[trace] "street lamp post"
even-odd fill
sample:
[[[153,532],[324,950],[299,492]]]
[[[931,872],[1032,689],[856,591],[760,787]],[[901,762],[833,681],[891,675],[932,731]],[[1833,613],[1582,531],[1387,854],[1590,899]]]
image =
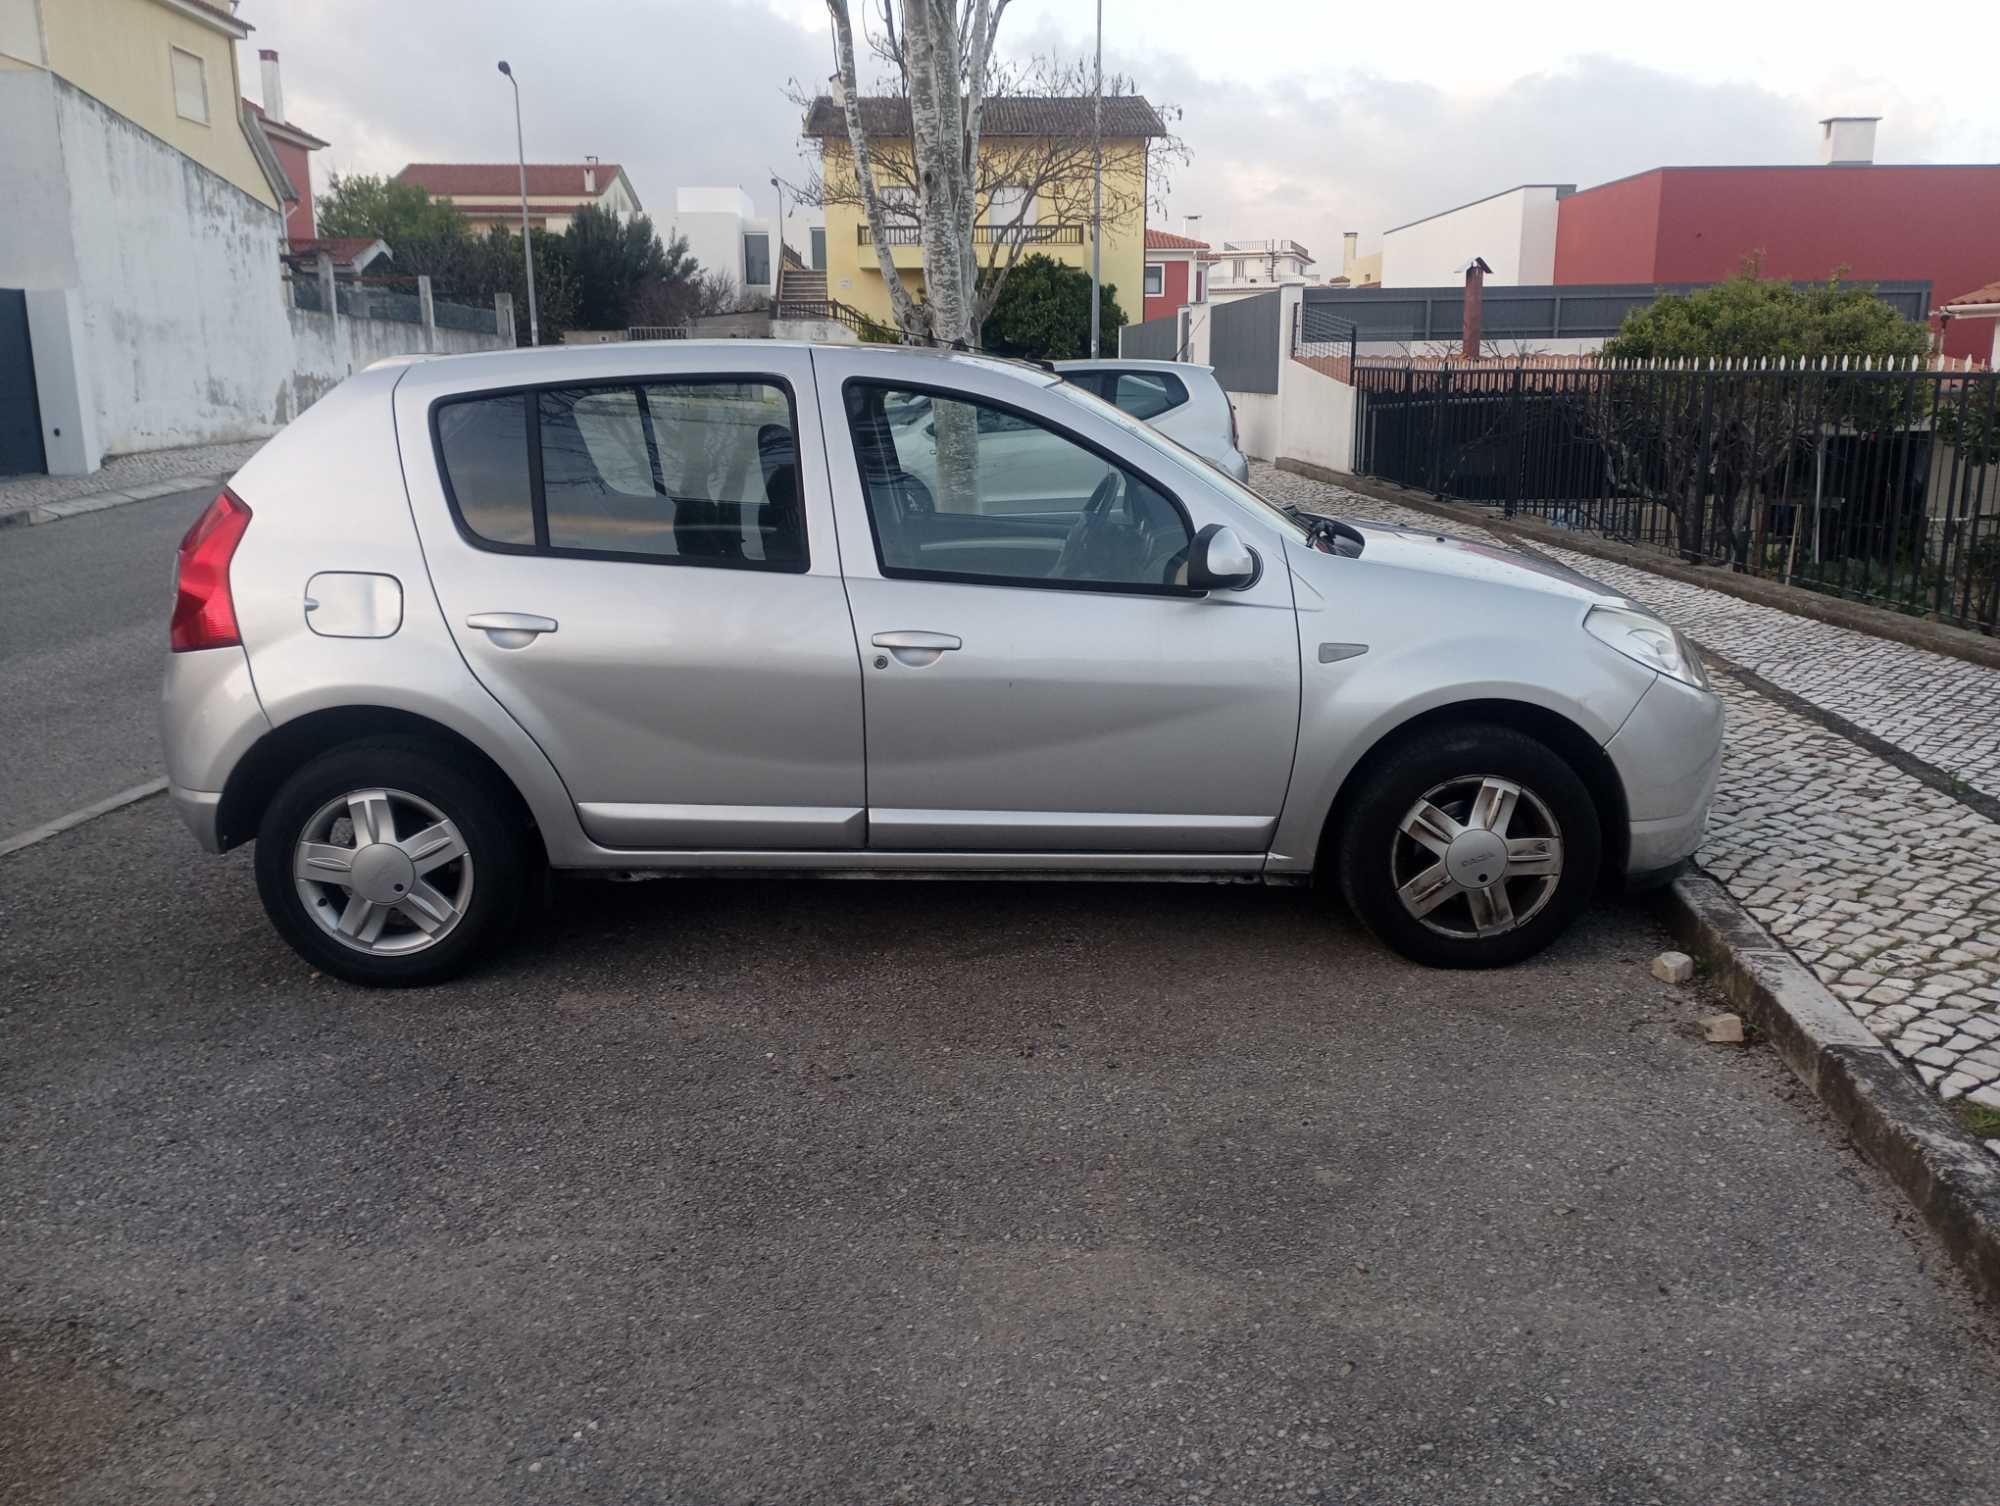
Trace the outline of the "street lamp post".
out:
[[[521,205],[521,231],[523,244],[531,346],[539,346],[538,316],[534,277],[531,234],[529,220],[524,141],[522,131],[519,86],[508,62],[502,59],[498,64],[498,71],[507,77],[513,86],[517,131],[517,160],[519,164]]]
[[[1093,114],[1093,177],[1090,335],[1088,347],[1094,360],[1100,353],[1101,239],[1102,135],[1102,0],[1096,0],[1096,51]]]
[[[786,243],[786,205],[784,188],[779,178],[772,176],[769,181],[776,192],[779,211],[776,259],[773,268],[773,295],[782,277],[784,247]]]

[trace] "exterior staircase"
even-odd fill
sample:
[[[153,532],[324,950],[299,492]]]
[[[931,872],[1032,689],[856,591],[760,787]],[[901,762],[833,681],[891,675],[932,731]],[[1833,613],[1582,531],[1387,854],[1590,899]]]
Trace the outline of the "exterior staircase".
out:
[[[824,303],[827,299],[827,284],[825,271],[814,271],[788,264],[782,265],[774,303]]]

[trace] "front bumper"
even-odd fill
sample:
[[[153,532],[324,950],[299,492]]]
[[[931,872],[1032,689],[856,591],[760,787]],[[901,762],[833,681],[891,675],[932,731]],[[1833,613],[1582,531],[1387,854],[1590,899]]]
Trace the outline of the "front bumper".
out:
[[[1719,697],[1659,675],[1606,748],[1624,787],[1630,824],[1626,876],[1637,883],[1671,870],[1698,850],[1705,831],[1720,766],[1725,714]]]

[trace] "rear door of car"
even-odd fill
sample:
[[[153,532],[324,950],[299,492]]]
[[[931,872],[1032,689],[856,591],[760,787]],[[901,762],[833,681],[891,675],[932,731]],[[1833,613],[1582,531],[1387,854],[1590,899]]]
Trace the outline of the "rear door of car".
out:
[[[759,341],[737,347],[628,346],[415,366],[397,388],[398,425],[408,489],[436,595],[461,653],[483,686],[540,744],[564,780],[587,834],[604,846],[635,849],[843,849],[865,842],[860,672],[842,585],[809,352]]]

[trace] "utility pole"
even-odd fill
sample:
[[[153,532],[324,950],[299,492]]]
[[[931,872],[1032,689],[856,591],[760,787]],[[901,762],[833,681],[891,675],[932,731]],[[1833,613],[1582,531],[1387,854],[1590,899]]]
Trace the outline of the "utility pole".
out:
[[[1096,50],[1093,118],[1093,189],[1090,328],[1089,349],[1093,360],[1100,356],[1102,135],[1102,0],[1096,0]]]
[[[521,235],[523,244],[531,346],[539,346],[538,319],[529,217],[524,142],[521,119],[519,84],[506,60],[498,62],[498,71],[508,78],[513,87],[517,129],[517,160],[519,164],[521,207]]]

